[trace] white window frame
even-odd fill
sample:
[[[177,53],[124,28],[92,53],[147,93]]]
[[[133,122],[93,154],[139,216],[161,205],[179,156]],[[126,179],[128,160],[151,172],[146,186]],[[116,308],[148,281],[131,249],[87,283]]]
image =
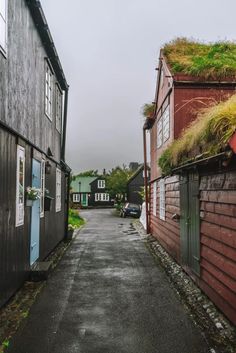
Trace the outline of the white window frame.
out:
[[[157,206],[156,208],[157,204],[157,183],[156,180],[153,184],[153,215],[156,216],[157,216]]]
[[[95,193],[95,200],[96,202],[99,201],[103,202],[111,200],[110,199],[110,195],[107,193]]]
[[[41,187],[40,204],[40,216],[41,218],[44,217],[44,206],[45,190],[45,159],[42,159],[41,162]]]
[[[6,57],[7,49],[7,16],[8,10],[7,12],[8,6],[8,0],[1,0],[0,3],[0,33],[3,33],[2,39],[0,36],[0,50]]]
[[[73,202],[75,203],[79,203],[80,201],[80,194],[78,193],[74,193],[73,196]]]
[[[55,210],[56,212],[60,212],[61,210],[61,170],[58,168],[56,168],[56,195]]]
[[[98,180],[98,188],[103,189],[105,188],[105,180]]]
[[[48,62],[46,60],[45,65],[45,113],[48,118],[52,121],[53,100],[53,73]]]
[[[55,91],[56,99],[55,115],[56,117],[56,128],[59,133],[61,133],[62,118],[63,106],[63,97],[62,92],[58,84],[57,82]]]
[[[25,195],[25,148],[19,145],[17,145],[17,151],[16,153],[17,157],[16,178],[16,227],[20,226],[24,224],[24,215]],[[20,169],[21,163],[22,161],[22,171]],[[22,179],[22,183],[20,183],[20,179]],[[21,178],[21,174],[22,172],[22,177]]]
[[[163,142],[163,139],[162,126],[163,128],[162,115],[157,123],[157,148],[160,148],[162,146]]]
[[[165,101],[162,106],[162,113],[158,121],[157,122],[157,148],[159,148],[169,139],[170,135],[170,104],[169,102],[165,100]],[[167,106],[165,103],[165,102],[168,102]],[[169,100],[169,96],[167,99]]]
[[[160,179],[159,184],[159,217],[161,220],[165,221],[165,179]]]

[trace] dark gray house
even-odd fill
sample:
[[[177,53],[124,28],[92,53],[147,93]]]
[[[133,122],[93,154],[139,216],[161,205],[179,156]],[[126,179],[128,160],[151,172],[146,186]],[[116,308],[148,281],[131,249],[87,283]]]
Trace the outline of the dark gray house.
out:
[[[141,205],[143,202],[142,196],[140,194],[141,191],[144,186],[144,165],[142,164],[131,176],[128,181],[127,186],[127,201],[130,202]],[[148,166],[148,181],[150,178],[150,169]]]
[[[0,7],[0,179],[0,300],[0,306],[4,304],[28,276],[31,267],[38,261],[43,260],[64,237],[67,226],[67,217],[70,168],[65,163],[66,114],[67,108],[68,87],[40,2],[35,0],[0,0]],[[30,195],[25,191],[30,187],[36,188],[39,198],[30,203]]]
[[[70,192],[71,196],[71,201],[75,208],[100,207],[108,207],[114,205],[114,200],[111,200],[110,194],[107,190],[106,185],[106,178],[103,176],[90,177],[86,176],[76,176],[71,183],[71,188]]]

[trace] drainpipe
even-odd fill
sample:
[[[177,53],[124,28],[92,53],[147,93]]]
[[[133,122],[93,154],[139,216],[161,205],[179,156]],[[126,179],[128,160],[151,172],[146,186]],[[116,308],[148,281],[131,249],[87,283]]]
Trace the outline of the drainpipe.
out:
[[[65,154],[66,136],[67,118],[68,100],[68,91],[69,87],[67,85],[67,89],[65,91],[64,111],[63,128],[62,144],[61,151],[61,158],[64,162],[65,160]]]
[[[150,231],[149,218],[149,200],[148,189],[148,185],[147,166],[147,155],[146,136],[146,126],[144,126],[143,129],[143,142],[144,160],[144,180],[145,194],[146,212],[146,232],[148,235]]]
[[[68,231],[68,222],[69,214],[70,198],[70,184],[71,174],[69,171],[67,174],[67,189],[66,196],[65,213],[65,231],[64,235],[65,239],[67,239]]]

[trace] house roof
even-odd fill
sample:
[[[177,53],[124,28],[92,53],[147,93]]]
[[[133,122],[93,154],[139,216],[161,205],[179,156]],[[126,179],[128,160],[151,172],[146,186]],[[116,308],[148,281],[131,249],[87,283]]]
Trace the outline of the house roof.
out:
[[[89,177],[77,176],[71,183],[71,191],[79,193],[80,192],[87,193],[91,192],[91,185],[90,185],[93,181],[97,179],[99,177]]]
[[[234,139],[231,138],[235,134],[236,128],[236,93],[226,101],[218,103],[204,110],[201,110],[198,115],[196,120],[190,124],[179,139],[173,141],[169,146],[162,154],[159,159],[159,166],[161,167],[163,174],[169,174],[172,170],[181,165],[198,160],[214,156],[222,152],[227,150],[229,145],[234,151]]]
[[[166,44],[165,44],[161,52],[166,61],[171,72],[177,79],[183,79],[183,74],[193,78],[200,77],[206,80],[222,80],[227,79],[236,81],[236,43],[227,41],[211,43],[205,43],[193,40],[189,40],[185,38],[178,38]]]
[[[46,20],[41,4],[39,0],[25,0],[30,10],[33,19],[37,29],[42,41],[42,43],[47,53],[48,57],[62,89],[67,90],[69,86],[68,86],[62,67],[59,57],[54,44],[53,39]]]
[[[127,184],[129,184],[140,172],[144,170],[144,164],[142,164],[129,178]],[[147,169],[150,170],[150,168],[151,167],[147,166]]]

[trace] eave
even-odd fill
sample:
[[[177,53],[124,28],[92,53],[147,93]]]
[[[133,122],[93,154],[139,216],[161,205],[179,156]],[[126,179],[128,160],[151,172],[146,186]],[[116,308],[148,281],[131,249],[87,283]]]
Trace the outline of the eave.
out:
[[[46,20],[41,4],[39,0],[25,0],[28,6],[30,11],[37,30],[41,39],[46,52],[55,73],[58,81],[60,85],[63,90],[68,90],[69,86],[66,80],[62,67],[59,57],[54,44],[53,39]]]

